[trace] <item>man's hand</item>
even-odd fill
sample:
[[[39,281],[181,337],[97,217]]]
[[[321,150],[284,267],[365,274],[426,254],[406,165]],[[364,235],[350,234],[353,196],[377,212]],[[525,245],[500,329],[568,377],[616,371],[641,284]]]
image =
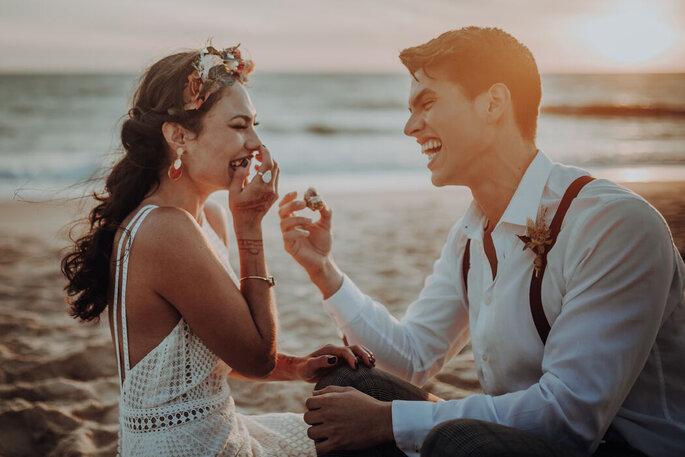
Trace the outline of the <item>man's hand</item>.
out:
[[[320,218],[315,224],[311,218],[297,216],[295,212],[305,209],[307,204],[302,200],[297,200],[297,192],[290,192],[284,196],[279,205],[279,215],[281,219],[281,225],[286,251],[292,255],[308,272],[319,268],[331,251],[332,246],[331,223],[332,211],[327,206],[320,211]]]
[[[315,223],[311,218],[298,216],[294,213],[307,208],[304,200],[297,200],[297,192],[290,192],[284,196],[279,205],[279,213],[285,249],[308,273],[310,278],[327,298],[337,291],[343,281],[342,273],[334,263],[331,255],[332,243],[331,225],[332,211],[327,207],[320,210],[320,218]]]
[[[313,392],[313,396],[306,400],[306,405],[309,411],[304,414],[304,421],[311,426],[308,430],[308,436],[315,441],[315,446],[318,454],[323,454],[336,450],[357,450],[366,449],[384,443],[393,441],[391,403],[377,400],[351,387],[328,386],[321,390]]]

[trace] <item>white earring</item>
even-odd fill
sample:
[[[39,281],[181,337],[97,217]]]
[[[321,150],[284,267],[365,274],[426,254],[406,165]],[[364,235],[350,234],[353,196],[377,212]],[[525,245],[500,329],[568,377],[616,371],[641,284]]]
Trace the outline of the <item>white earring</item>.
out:
[[[182,162],[181,157],[184,152],[184,148],[180,147],[176,149],[177,157],[169,168],[168,173],[169,178],[175,181],[181,177],[182,173]]]

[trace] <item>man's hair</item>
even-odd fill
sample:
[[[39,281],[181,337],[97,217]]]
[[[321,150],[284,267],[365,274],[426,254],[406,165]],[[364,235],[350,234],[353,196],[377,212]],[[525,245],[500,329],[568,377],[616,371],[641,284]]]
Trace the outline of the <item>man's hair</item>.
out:
[[[523,137],[528,140],[535,141],[538,112],[541,96],[541,86],[540,75],[534,57],[528,48],[509,34],[498,28],[485,28],[473,26],[446,32],[423,44],[405,49],[398,56],[413,76],[420,70],[430,77],[429,70],[441,68],[450,79],[462,86],[468,96],[473,99],[496,83],[504,83],[510,90],[515,119]]]

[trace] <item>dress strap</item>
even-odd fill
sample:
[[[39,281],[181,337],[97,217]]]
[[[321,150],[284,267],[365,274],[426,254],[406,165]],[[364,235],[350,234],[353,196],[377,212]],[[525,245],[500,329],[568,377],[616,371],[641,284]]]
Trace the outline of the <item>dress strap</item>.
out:
[[[554,246],[561,229],[561,225],[566,214],[572,202],[584,186],[596,178],[589,176],[581,176],[572,182],[567,189],[561,201],[550,226],[551,238],[551,245],[544,252],[541,256],[541,262],[539,274],[533,273],[532,275],[529,293],[530,304],[530,308],[533,320],[541,340],[544,346],[551,327],[544,313],[541,290],[543,277],[547,264],[547,255]]]
[[[128,347],[125,302],[128,261],[134,237],[143,220],[157,205],[147,205],[141,208],[124,229],[119,241],[116,252],[115,267],[115,277],[113,301],[114,336],[117,359],[117,366],[119,377],[120,385],[123,385],[123,379],[121,369],[121,356],[119,351],[123,352],[124,364],[124,376],[130,368]],[[119,340],[118,336],[119,332],[118,317],[121,327],[123,348],[120,350]],[[119,298],[121,301],[121,313],[118,313],[118,308]],[[125,248],[122,253],[125,239],[127,239]],[[121,276],[121,289],[119,286]],[[122,267],[123,262],[123,272],[121,271]]]

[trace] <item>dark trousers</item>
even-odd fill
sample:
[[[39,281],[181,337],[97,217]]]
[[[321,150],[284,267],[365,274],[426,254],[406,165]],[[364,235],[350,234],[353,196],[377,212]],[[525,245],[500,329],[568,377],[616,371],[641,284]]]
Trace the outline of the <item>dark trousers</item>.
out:
[[[463,456],[480,457],[513,456],[552,457],[584,457],[583,453],[547,439],[527,432],[493,423],[469,419],[457,419],[441,423],[432,429],[425,439],[421,449],[421,457],[459,457]],[[329,385],[350,386],[381,401],[404,400],[422,401],[427,399],[427,393],[419,388],[390,374],[375,368],[371,369],[360,365],[358,370],[353,370],[346,366],[342,366],[322,378],[316,386],[317,390]],[[387,443],[362,451],[339,451],[327,454],[326,457],[402,457],[406,455],[392,443]],[[621,456],[626,457],[641,456],[644,455],[626,446],[616,445],[601,445],[595,456],[608,457]]]

